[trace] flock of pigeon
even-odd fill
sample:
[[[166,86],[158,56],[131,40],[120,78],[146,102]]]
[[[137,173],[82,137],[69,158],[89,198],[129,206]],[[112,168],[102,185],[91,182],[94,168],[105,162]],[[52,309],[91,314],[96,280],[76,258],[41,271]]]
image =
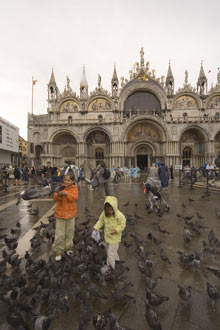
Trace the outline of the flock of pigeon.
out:
[[[60,315],[66,312],[76,312],[77,325],[71,329],[85,330],[89,329],[102,330],[130,330],[121,324],[120,319],[115,311],[117,306],[128,306],[136,303],[135,297],[129,294],[129,288],[133,287],[132,282],[128,280],[130,268],[126,267],[124,261],[117,262],[116,269],[106,272],[102,272],[106,259],[106,253],[103,238],[97,243],[91,236],[92,229],[96,219],[85,206],[84,217],[76,222],[76,227],[74,241],[74,256],[64,256],[60,263],[55,263],[51,250],[51,246],[54,240],[55,226],[55,218],[53,214],[48,218],[48,223],[40,222],[39,226],[34,228],[34,234],[31,240],[31,249],[25,253],[25,257],[20,257],[16,252],[21,226],[19,222],[10,230],[11,236],[4,234],[7,228],[0,228],[0,237],[5,243],[0,264],[0,299],[7,307],[7,321],[13,330],[42,330],[53,329],[53,324]],[[145,233],[145,238],[134,230],[139,222],[147,220],[136,213],[139,205],[135,202],[135,211],[131,214],[126,212],[127,225],[122,237],[122,243],[126,249],[133,249],[137,257],[137,266],[145,287],[145,316],[147,323],[152,330],[162,330],[162,326],[157,313],[157,306],[167,302],[170,297],[160,295],[155,292],[158,282],[163,280],[162,276],[155,273],[155,266],[158,260],[168,266],[172,263],[163,246],[163,235],[171,235],[169,231],[161,227],[162,213],[155,215],[150,215],[147,219],[156,217],[156,221],[152,224],[152,230]],[[215,277],[220,278],[220,269],[208,267],[207,262],[211,256],[220,257],[220,241],[215,232],[206,225],[203,216],[198,212],[194,215],[187,215],[187,206],[182,202],[181,212],[176,214],[177,221],[181,223],[183,228],[183,241],[185,246],[184,250],[178,250],[175,262],[193,272],[198,271],[202,273],[211,272]],[[190,306],[193,287],[179,283],[177,289],[183,308]],[[214,310],[220,296],[220,292],[212,284],[207,281],[207,292]],[[190,251],[191,245],[194,240],[200,241],[200,237],[206,235],[208,240],[201,240],[201,248],[197,251]],[[19,197],[29,200],[43,195],[33,190],[25,193]],[[37,215],[39,211],[29,203],[32,214]],[[128,201],[123,207],[130,210],[130,205]],[[220,219],[220,212],[216,210],[216,217]],[[195,200],[189,199],[190,204]],[[51,193],[51,187],[47,192]],[[44,251],[48,252],[46,257]]]

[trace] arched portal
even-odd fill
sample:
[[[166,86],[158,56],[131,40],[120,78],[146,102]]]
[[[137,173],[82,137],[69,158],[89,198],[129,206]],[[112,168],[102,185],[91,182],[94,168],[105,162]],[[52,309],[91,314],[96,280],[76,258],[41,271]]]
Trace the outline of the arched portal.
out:
[[[204,135],[202,131],[197,128],[193,127],[186,130],[182,135],[181,140],[180,138],[180,143],[182,158],[182,165],[184,166],[188,166],[193,167],[191,166],[200,167],[205,161],[205,152],[206,140]]]
[[[216,135],[214,141],[215,148],[215,152],[216,158],[220,153],[220,130]]]
[[[134,151],[136,163],[135,166],[139,167],[141,170],[145,170],[151,166],[151,162],[153,157],[154,151],[152,147],[147,144],[141,144],[136,147]]]
[[[53,154],[55,158],[55,162],[57,166],[62,166],[65,164],[69,164],[74,161],[76,161],[77,153],[77,142],[74,136],[69,133],[67,133],[63,132],[58,134],[53,138],[52,145],[52,154]]]
[[[137,166],[143,169],[150,167],[153,162],[162,160],[164,156],[163,143],[164,136],[164,132],[162,127],[156,123],[152,121],[147,120],[143,120],[136,123],[130,126],[126,133],[126,137],[125,162],[126,166],[132,167]]]
[[[88,134],[88,135],[86,139],[86,154],[87,158],[92,166],[96,166],[99,164],[100,160],[104,160],[107,164],[108,163],[110,154],[110,139],[109,137],[104,131],[100,130],[95,130]]]

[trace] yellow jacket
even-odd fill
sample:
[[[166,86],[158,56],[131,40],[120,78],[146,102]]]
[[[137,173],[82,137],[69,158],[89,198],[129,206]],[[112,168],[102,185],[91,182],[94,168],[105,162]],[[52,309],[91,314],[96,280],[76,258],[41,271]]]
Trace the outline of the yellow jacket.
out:
[[[104,209],[100,216],[98,221],[97,222],[94,227],[95,230],[98,230],[104,226],[104,232],[105,242],[111,244],[115,244],[120,242],[121,240],[122,232],[125,228],[126,224],[126,219],[124,215],[118,210],[118,202],[116,197],[112,196],[107,196],[104,203],[108,203],[113,207],[115,215],[107,218],[105,215]],[[115,234],[111,234],[111,232],[115,229],[116,233]]]

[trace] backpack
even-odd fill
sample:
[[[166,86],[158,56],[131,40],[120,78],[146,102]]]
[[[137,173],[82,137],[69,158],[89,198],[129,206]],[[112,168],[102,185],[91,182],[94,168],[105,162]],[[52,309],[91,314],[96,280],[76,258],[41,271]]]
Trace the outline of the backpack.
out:
[[[108,179],[110,178],[111,174],[110,169],[106,167],[104,169],[103,178],[107,180]]]

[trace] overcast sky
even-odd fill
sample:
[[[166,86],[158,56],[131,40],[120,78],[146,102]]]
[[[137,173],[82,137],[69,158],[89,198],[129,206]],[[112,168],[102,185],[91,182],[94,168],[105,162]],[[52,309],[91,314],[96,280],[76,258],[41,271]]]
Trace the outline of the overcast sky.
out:
[[[114,63],[116,62],[118,76],[129,77],[128,73],[140,56],[140,48],[144,46],[145,60],[150,62],[150,69],[156,69],[156,76],[166,75],[170,58],[175,82],[175,90],[183,86],[185,69],[188,69],[189,83],[196,86],[202,59],[209,86],[216,84],[218,69],[220,65],[220,46],[219,42],[220,22],[220,0],[165,0],[83,0],[10,0],[1,2],[0,11],[0,40],[1,44],[0,59],[0,116],[9,121],[20,128],[20,134],[23,138],[27,139],[27,113],[31,111],[31,105],[32,75],[38,81],[34,88],[34,114],[46,114],[47,108],[47,87],[53,66],[56,81],[61,93],[66,83],[66,76],[69,75],[71,87],[78,95],[83,65],[85,64],[90,93],[97,86],[98,74],[102,76],[102,86],[110,91]]]

